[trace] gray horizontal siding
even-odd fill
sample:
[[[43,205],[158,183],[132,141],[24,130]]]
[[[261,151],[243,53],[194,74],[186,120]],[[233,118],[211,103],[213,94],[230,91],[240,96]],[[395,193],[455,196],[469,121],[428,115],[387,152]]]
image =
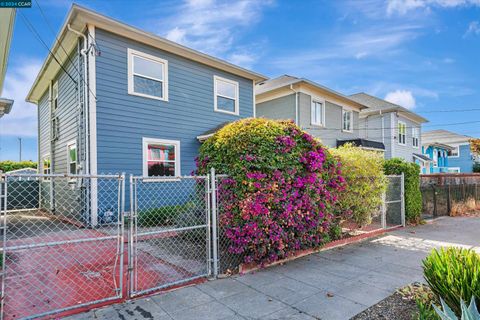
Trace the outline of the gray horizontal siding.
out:
[[[299,125],[308,132],[322,141],[322,143],[330,147],[336,147],[337,140],[344,140],[355,139],[359,137],[359,114],[357,111],[353,111],[353,128],[352,132],[345,132],[341,130],[342,126],[342,112],[343,108],[340,106],[328,101],[325,102],[325,127],[315,126],[311,124],[311,96],[300,92],[299,107]]]
[[[180,140],[181,154],[181,175],[188,175],[195,168],[194,159],[197,155],[199,144],[195,137],[222,123],[253,116],[253,84],[251,80],[236,76],[134,41],[96,28],[96,41],[102,55],[96,57],[97,115],[97,158],[98,172],[124,172],[138,175],[142,174],[142,137],[175,140]],[[168,61],[168,102],[136,96],[128,94],[127,61],[127,48],[129,48],[153,55]],[[214,112],[213,75],[237,81],[239,85],[239,116]]]
[[[293,92],[292,94],[260,103],[257,103],[256,108],[256,117],[263,117],[271,119],[291,120],[295,121],[295,95]]]

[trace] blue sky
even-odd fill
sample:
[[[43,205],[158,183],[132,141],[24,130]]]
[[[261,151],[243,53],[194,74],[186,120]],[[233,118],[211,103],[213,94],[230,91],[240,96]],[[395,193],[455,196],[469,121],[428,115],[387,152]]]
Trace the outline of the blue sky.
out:
[[[251,69],[271,77],[287,74],[308,78],[338,91],[349,94],[361,91],[401,104],[428,118],[431,122],[424,126],[424,130],[442,128],[473,136],[480,136],[480,111],[460,112],[438,112],[444,110],[480,109],[480,0],[406,0],[298,1],[250,0],[230,1],[193,0],[189,1],[142,1],[140,6],[137,1],[78,1],[77,3],[127,23]],[[23,138],[23,159],[36,159],[36,107],[23,101],[47,53],[45,49],[27,29],[21,17],[17,15],[3,96],[16,99],[12,113],[0,119],[0,159],[18,159],[18,137]],[[71,5],[71,1],[38,0],[55,32],[59,29]],[[47,44],[51,45],[54,37],[34,1],[32,9],[20,9],[37,29]],[[462,122],[471,122],[463,125],[450,125]]]

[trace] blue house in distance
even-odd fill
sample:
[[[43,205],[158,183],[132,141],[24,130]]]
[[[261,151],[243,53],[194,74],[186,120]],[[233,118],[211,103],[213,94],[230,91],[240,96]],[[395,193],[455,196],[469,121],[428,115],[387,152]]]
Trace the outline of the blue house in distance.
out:
[[[427,143],[425,141],[422,147],[422,153],[430,159],[426,165],[421,166],[421,173],[424,174],[441,173],[445,173],[449,172],[449,166],[448,155],[452,148],[450,146],[435,142],[433,143]]]
[[[255,116],[254,87],[256,83],[265,80],[264,76],[133,27],[79,6],[73,5],[58,35],[51,54],[47,57],[26,99],[38,105],[39,133],[39,171],[45,173],[89,174],[114,173],[124,173],[139,176],[176,176],[189,175],[195,168],[195,161],[201,141],[213,129],[224,123]],[[89,191],[91,195],[86,224],[96,226],[112,205],[102,203],[99,186],[93,180]],[[44,197],[53,188],[60,192],[62,187],[54,185],[54,181],[47,181],[42,190]]]
[[[471,137],[444,130],[434,130],[422,134],[422,140],[426,143],[430,143],[434,141],[449,147],[449,148],[446,160],[446,172],[455,173],[471,173],[475,160],[475,156],[471,153],[470,144]]]

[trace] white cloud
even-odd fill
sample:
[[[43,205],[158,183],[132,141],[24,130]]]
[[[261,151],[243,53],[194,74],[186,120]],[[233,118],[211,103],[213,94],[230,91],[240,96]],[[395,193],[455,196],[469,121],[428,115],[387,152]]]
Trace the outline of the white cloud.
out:
[[[465,31],[464,37],[465,37],[471,34],[476,35],[480,35],[480,22],[478,21],[473,21],[471,22],[470,22],[466,32]]]
[[[260,20],[264,8],[272,4],[272,0],[261,1],[251,0],[238,0],[234,1],[220,0],[188,0],[176,9],[177,13],[160,23],[166,28],[165,37],[168,39],[196,49],[209,54],[223,57],[227,59],[231,58],[234,63],[239,61],[248,65],[252,64],[253,55],[246,56],[242,54],[235,54],[237,41],[243,31],[247,29]]]
[[[416,102],[411,91],[403,90],[397,90],[390,92],[385,96],[385,100],[396,104],[406,108],[411,109],[415,108],[416,104]]]
[[[480,0],[388,0],[386,11],[389,16],[396,13],[403,15],[411,11],[422,8],[423,9],[429,10],[433,7],[451,8],[456,7],[476,6],[480,6]]]
[[[14,104],[10,113],[3,116],[0,120],[0,135],[32,137],[37,136],[37,110],[35,105],[24,101],[28,92],[41,66],[40,61],[32,60],[30,61],[23,61],[21,65],[14,65],[9,68],[5,80],[5,87],[2,96],[6,98],[14,100]]]

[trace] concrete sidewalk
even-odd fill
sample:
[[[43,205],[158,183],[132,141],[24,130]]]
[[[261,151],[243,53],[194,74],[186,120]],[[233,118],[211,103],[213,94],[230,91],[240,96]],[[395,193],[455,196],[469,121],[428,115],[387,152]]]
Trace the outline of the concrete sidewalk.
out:
[[[226,319],[348,319],[393,293],[397,288],[422,279],[421,261],[432,248],[451,245],[473,247],[480,252],[480,218],[443,218],[431,224],[399,230],[364,242],[315,254],[257,272],[209,282],[130,302],[100,309],[68,318],[71,319]]]

